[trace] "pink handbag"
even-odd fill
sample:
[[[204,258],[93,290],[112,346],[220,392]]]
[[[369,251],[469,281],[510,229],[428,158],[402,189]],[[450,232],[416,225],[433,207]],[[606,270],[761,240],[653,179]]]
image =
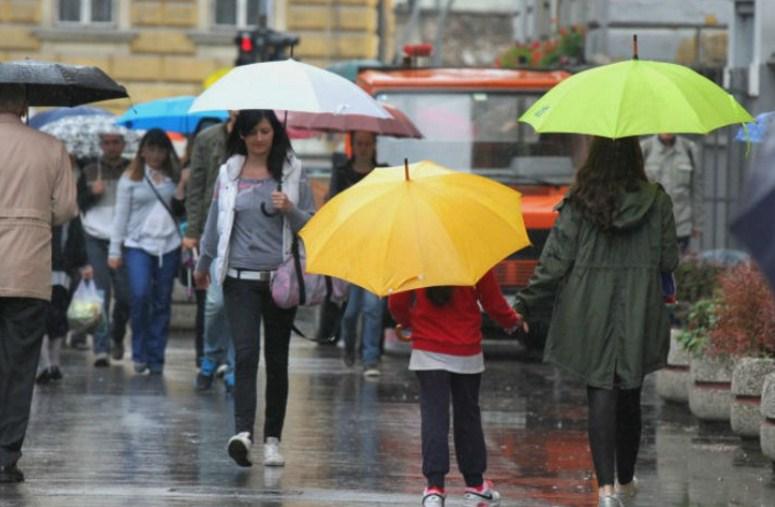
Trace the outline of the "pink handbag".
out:
[[[307,273],[305,268],[306,264],[302,248],[300,248],[298,238],[294,237],[291,250],[292,254],[286,258],[276,271],[271,282],[272,298],[278,307],[286,309],[298,306],[313,306],[323,303],[327,297],[334,302],[342,302],[346,299],[348,290],[348,283],[343,280],[323,275]]]

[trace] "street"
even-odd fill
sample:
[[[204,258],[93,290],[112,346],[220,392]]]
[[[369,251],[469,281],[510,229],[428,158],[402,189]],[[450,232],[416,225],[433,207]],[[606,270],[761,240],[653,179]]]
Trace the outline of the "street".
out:
[[[287,461],[286,468],[266,469],[260,464],[242,470],[229,459],[224,447],[233,430],[231,404],[220,381],[209,393],[194,392],[194,355],[191,336],[178,334],[171,338],[163,377],[134,375],[128,359],[104,369],[93,368],[91,354],[70,349],[64,350],[64,379],[59,383],[36,387],[31,422],[20,466],[27,476],[27,483],[0,486],[0,505],[11,507],[225,506],[304,507],[419,505],[422,487],[419,416],[416,380],[406,367],[407,357],[385,356],[380,380],[365,380],[358,369],[345,368],[335,347],[319,345],[294,337],[291,355],[291,390],[282,447]],[[503,495],[503,506],[596,506],[597,490],[587,447],[585,389],[547,365],[490,357],[483,380],[481,404],[489,454],[489,475]],[[664,405],[655,395],[651,378],[644,392],[644,431],[637,474],[642,486],[634,506],[775,506],[775,485],[771,464],[758,452],[758,444],[745,445],[724,426],[699,426],[686,407]],[[447,486],[447,506],[461,506],[463,485],[453,458]],[[302,330],[312,330],[308,311],[299,318]],[[260,404],[256,430],[260,431],[263,415]]]

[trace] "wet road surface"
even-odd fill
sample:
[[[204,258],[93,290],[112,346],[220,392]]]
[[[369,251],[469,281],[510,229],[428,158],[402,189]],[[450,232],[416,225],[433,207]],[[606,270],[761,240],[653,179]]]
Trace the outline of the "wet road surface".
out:
[[[36,388],[32,419],[20,466],[28,481],[18,485],[0,485],[0,506],[50,507],[191,506],[331,507],[336,506],[417,506],[422,488],[417,384],[404,356],[385,356],[380,380],[363,379],[360,368],[344,368],[338,349],[293,338],[290,398],[282,447],[288,465],[283,469],[266,469],[260,464],[244,470],[233,464],[224,450],[233,428],[231,403],[220,382],[207,393],[194,392],[193,339],[179,334],[171,339],[164,377],[135,376],[128,358],[102,369],[93,368],[91,353],[66,349],[63,354],[63,381]],[[519,360],[498,348],[497,357],[489,358],[483,381],[481,402],[489,455],[489,473],[504,497],[503,507],[596,506],[596,491],[586,439],[585,391],[582,386],[548,366]],[[632,506],[775,506],[775,482],[771,465],[759,452],[758,443],[744,444],[723,425],[699,425],[685,407],[663,404],[654,394],[651,379],[643,394],[645,425],[638,474],[643,487]],[[463,483],[453,460],[448,482],[448,507],[462,506]],[[260,404],[257,428],[260,432],[263,411]],[[260,444],[254,448],[254,457],[261,454]],[[311,328],[307,319],[301,327]]]

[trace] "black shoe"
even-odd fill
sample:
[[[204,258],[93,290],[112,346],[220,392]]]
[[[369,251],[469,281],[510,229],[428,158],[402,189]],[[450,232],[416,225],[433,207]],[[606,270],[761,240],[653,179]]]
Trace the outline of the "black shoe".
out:
[[[107,367],[111,366],[108,357],[109,356],[105,353],[99,353],[101,354],[97,354],[97,357],[94,363],[94,366],[100,368]]]
[[[125,350],[123,343],[119,342],[114,342],[112,347],[111,354],[112,359],[117,361],[123,359]]]
[[[200,372],[197,376],[195,380],[195,387],[197,391],[204,391],[209,390],[212,386],[214,379],[214,375],[206,375]]]
[[[355,352],[354,350],[350,350],[346,348],[345,350],[344,357],[344,362],[347,367],[351,367],[354,366],[355,362]]]
[[[51,380],[56,381],[60,380],[64,377],[63,376],[59,367],[57,366],[52,366],[48,369],[49,375]]]
[[[47,367],[39,372],[35,380],[37,384],[42,385],[48,384],[52,379],[50,371]]]
[[[0,483],[19,483],[24,481],[24,476],[22,472],[17,467],[15,463],[13,464],[4,466],[0,466]]]

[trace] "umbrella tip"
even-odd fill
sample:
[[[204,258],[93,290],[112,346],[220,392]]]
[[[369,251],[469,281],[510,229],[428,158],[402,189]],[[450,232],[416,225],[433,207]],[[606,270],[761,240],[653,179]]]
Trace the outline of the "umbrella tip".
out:
[[[409,173],[409,169],[408,160],[406,157],[404,160],[405,180],[408,181],[410,180]]]
[[[638,38],[637,34],[633,34],[633,57],[634,61],[639,59],[638,52]]]

